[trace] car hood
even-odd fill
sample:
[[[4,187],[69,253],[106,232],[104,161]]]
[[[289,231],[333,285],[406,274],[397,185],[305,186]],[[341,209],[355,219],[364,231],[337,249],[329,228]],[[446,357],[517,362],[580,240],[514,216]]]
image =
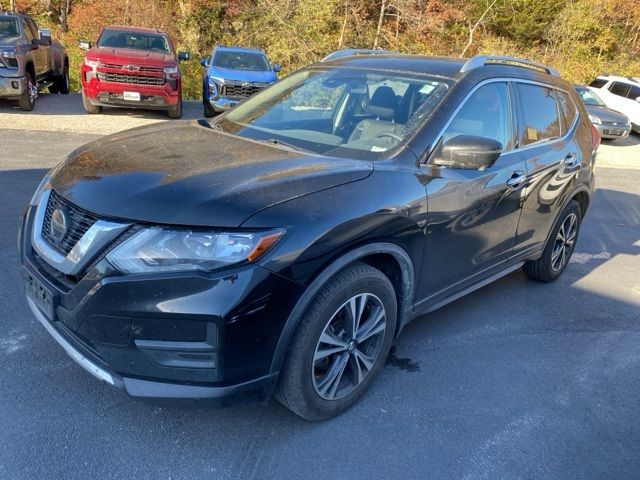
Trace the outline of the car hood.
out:
[[[175,60],[172,55],[149,51],[124,48],[94,47],[88,52],[87,57],[91,59],[99,60],[104,63],[123,64],[131,64],[148,66],[153,67],[161,67],[170,64],[175,64]]]
[[[251,82],[273,83],[277,80],[277,76],[272,70],[262,71],[239,70],[223,68],[213,66],[209,68],[209,76],[219,78],[225,80]]]
[[[621,123],[628,124],[629,120],[627,116],[612,109],[604,106],[590,105],[586,105],[587,112],[592,115],[599,117],[601,121],[611,123]]]
[[[371,162],[316,156],[288,150],[217,132],[194,121],[184,121],[137,128],[99,139],[74,151],[52,176],[51,185],[56,192],[75,204],[102,217],[166,224],[223,227],[238,227],[252,214],[264,208],[324,189],[365,178],[374,170]]]

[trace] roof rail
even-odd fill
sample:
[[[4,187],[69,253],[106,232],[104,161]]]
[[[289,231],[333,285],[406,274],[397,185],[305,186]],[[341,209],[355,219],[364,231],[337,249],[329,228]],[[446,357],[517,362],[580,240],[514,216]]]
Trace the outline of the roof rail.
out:
[[[548,66],[525,59],[506,56],[474,56],[466,61],[459,72],[464,73],[489,64],[503,64],[541,70],[551,75],[560,77],[560,75],[558,71]]]

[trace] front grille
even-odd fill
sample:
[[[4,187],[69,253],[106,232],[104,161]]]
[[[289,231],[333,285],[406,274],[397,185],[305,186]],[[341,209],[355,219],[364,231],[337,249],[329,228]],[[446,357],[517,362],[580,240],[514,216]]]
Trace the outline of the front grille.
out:
[[[90,227],[97,221],[97,217],[90,213],[76,206],[62,197],[52,190],[47,205],[44,217],[42,229],[42,236],[49,242],[52,247],[65,256],[69,253]],[[51,218],[53,213],[56,209],[60,209],[64,211],[68,220],[67,232],[60,242],[56,242],[51,235]]]
[[[141,75],[126,73],[98,72],[97,76],[99,80],[115,83],[120,83],[142,85],[162,86],[165,82],[164,77],[157,76]]]
[[[100,62],[100,67],[105,68],[119,70],[141,72],[159,73],[163,73],[163,68],[132,65],[115,64],[111,63],[106,63]],[[131,67],[131,70],[128,68]]]
[[[244,98],[249,97],[268,86],[264,84],[254,84],[250,83],[238,84],[232,84],[224,84],[221,89],[221,96],[231,98]]]

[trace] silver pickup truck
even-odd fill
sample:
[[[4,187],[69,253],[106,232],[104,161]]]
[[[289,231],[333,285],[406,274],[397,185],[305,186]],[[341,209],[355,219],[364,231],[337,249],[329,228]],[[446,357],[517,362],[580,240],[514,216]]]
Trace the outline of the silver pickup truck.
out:
[[[32,18],[27,15],[18,13],[0,12],[0,98],[4,98],[17,101],[21,110],[32,111],[39,91],[48,88],[51,93],[58,93],[67,94],[69,90],[69,61],[65,49],[57,42],[53,41],[49,30],[39,30]]]

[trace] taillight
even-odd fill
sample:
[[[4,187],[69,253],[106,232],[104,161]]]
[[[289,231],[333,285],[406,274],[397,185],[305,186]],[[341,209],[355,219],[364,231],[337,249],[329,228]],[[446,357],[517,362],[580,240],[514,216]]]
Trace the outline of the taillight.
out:
[[[601,136],[599,132],[596,127],[592,124],[591,125],[591,136],[592,146],[594,151],[597,149],[601,142]]]

